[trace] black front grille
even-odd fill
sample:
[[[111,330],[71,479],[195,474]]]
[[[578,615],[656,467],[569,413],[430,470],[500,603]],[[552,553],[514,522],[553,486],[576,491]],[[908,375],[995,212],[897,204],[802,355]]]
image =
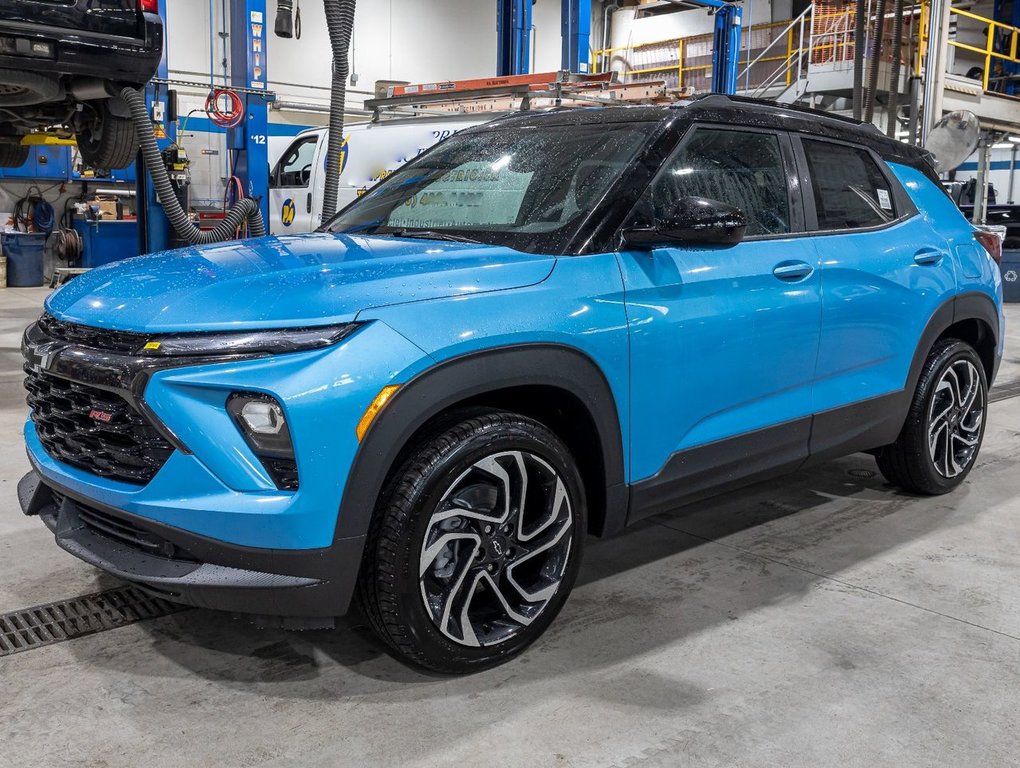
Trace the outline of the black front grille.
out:
[[[196,561],[194,557],[171,542],[123,517],[117,516],[74,500],[70,500],[76,510],[78,521],[95,534],[117,541],[134,549],[153,555],[182,560]],[[58,508],[69,500],[59,491],[52,490],[54,501]]]
[[[109,330],[61,321],[48,314],[44,314],[39,321],[39,326],[50,338],[94,349],[125,354],[137,354],[149,339],[144,334]]]
[[[147,419],[116,393],[51,375],[26,366],[27,399],[39,439],[49,455],[58,460],[100,476],[135,484],[144,484],[150,481],[172,454],[174,448]]]

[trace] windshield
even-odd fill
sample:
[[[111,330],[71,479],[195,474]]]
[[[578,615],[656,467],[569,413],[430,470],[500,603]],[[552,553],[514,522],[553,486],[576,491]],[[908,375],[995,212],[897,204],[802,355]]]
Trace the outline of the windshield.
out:
[[[583,222],[620,176],[625,173],[655,124],[623,124],[531,126],[457,134],[400,169],[338,215],[326,226],[330,232],[456,239],[503,245],[524,251],[559,253],[570,243]]]

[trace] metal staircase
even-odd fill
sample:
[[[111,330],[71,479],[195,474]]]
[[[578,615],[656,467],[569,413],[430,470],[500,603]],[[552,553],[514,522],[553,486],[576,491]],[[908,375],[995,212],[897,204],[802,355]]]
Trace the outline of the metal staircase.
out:
[[[794,104],[806,94],[809,84],[809,67],[812,48],[812,35],[814,27],[814,4],[811,4],[798,16],[791,21],[755,58],[750,61],[738,75],[738,92],[749,97],[770,99],[782,103]],[[757,85],[740,89],[740,83],[749,84],[751,69],[764,62],[776,65],[762,77],[755,77]],[[781,52],[785,47],[785,57]]]

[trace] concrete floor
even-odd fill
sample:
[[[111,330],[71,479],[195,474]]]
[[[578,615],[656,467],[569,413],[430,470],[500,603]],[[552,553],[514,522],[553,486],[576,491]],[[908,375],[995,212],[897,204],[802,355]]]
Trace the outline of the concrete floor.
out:
[[[1006,766],[1020,763],[1020,441],[1020,397],[994,403],[979,465],[959,491],[937,499],[911,498],[884,485],[870,456],[858,455],[746,490],[682,513],[663,516],[612,541],[590,543],[580,584],[548,635],[521,658],[497,670],[463,679],[440,679],[412,671],[385,655],[356,617],[332,632],[288,633],[256,630],[214,612],[194,610],[0,659],[0,765],[151,766],[628,766]],[[59,550],[41,524],[19,514],[14,484],[27,467],[21,447],[20,328],[37,314],[44,291],[6,289],[0,300],[0,612],[108,588],[115,582]],[[1012,331],[999,383],[1020,380],[1020,333]],[[1009,307],[1014,329],[1020,322],[1020,306]]]

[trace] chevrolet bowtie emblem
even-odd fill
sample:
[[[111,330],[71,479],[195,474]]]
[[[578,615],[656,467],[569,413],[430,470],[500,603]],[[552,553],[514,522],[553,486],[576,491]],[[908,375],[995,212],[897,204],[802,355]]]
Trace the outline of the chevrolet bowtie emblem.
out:
[[[49,370],[56,356],[66,345],[55,343],[42,344],[37,347],[28,347],[25,351],[25,356],[29,364],[36,368],[44,371]]]

